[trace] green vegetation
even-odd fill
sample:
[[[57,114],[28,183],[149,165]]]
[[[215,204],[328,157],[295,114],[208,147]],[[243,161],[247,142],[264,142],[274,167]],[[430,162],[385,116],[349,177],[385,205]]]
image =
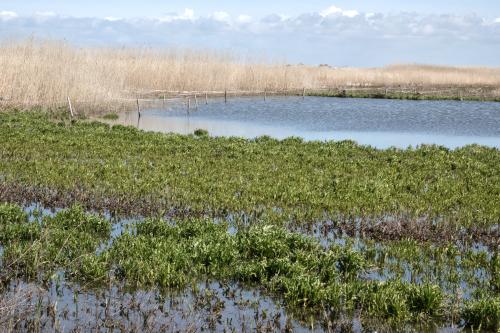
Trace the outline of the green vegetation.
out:
[[[117,120],[119,117],[117,113],[109,113],[104,115],[103,114],[102,118],[108,120]]]
[[[0,229],[0,291],[14,277],[46,284],[62,274],[66,281],[93,287],[122,285],[132,290],[158,288],[166,293],[173,290],[195,290],[202,280],[253,287],[285,304],[286,308],[308,322],[313,318],[326,326],[330,320],[359,315],[367,326],[380,327],[380,322],[402,329],[408,325],[425,325],[430,322],[451,323],[489,330],[499,329],[500,260],[498,255],[500,211],[500,150],[474,145],[454,150],[436,146],[380,150],[350,142],[304,142],[298,137],[279,141],[265,136],[252,140],[208,136],[204,131],[188,136],[142,132],[134,128],[82,120],[68,121],[67,116],[54,116],[40,112],[0,112],[0,201]],[[103,217],[104,211],[119,219],[126,216],[144,216],[112,236],[111,230],[120,230],[120,226]],[[29,215],[21,207],[34,204],[49,208],[67,208],[54,214],[36,209]]]
[[[73,278],[88,278],[90,273],[96,274],[94,256],[99,245],[110,236],[111,224],[107,221],[96,216],[85,214],[81,207],[76,206],[68,210],[62,211],[53,217],[36,214],[37,219],[30,221],[21,208],[9,204],[0,206],[0,216],[2,236],[0,245],[4,246],[3,263],[5,272],[15,272],[15,276],[20,274],[31,279],[39,278],[43,281],[50,278],[59,268],[64,268],[67,274]],[[91,280],[95,281],[98,276],[94,275]]]
[[[462,315],[466,323],[474,327],[495,329],[500,309],[498,298],[481,297],[492,289],[491,283],[495,277],[491,269],[500,265],[498,258],[493,257],[486,251],[460,253],[457,247],[414,246],[410,243],[358,244],[349,240],[343,245],[332,244],[326,249],[313,239],[273,225],[263,224],[228,232],[229,225],[205,218],[197,219],[170,220],[148,219],[131,225],[110,242],[111,223],[101,217],[84,213],[81,208],[76,206],[49,216],[34,212],[35,219],[30,220],[19,206],[5,204],[0,206],[0,220],[4,229],[1,245],[5,248],[2,260],[4,270],[15,271],[17,276],[45,281],[61,270],[70,280],[95,284],[124,283],[133,288],[159,287],[165,289],[182,289],[206,279],[258,286],[272,295],[282,298],[289,309],[301,309],[307,313],[327,313],[333,318],[343,313],[351,315],[356,311],[362,311],[364,319],[382,318],[392,325],[406,323],[423,323],[429,320],[457,320]],[[471,285],[472,296],[466,303],[456,299],[457,291],[467,284]],[[415,265],[410,271],[418,276],[409,279],[399,269],[404,266]],[[474,276],[478,269],[485,272],[482,277]],[[375,277],[372,272],[384,272],[385,276]],[[408,249],[403,253],[399,253],[401,248]]]
[[[48,206],[68,206],[76,201],[86,207],[146,215],[171,211],[192,215],[207,214],[215,216],[227,215],[272,219],[284,222],[294,221],[300,224],[329,219],[348,228],[357,219],[362,219],[361,227],[374,235],[379,225],[393,225],[395,219],[404,225],[400,237],[408,236],[405,232],[422,233],[421,238],[439,237],[443,238],[466,237],[487,242],[493,239],[493,227],[499,223],[500,209],[497,204],[500,191],[500,153],[499,149],[473,146],[452,150],[436,146],[423,146],[416,149],[397,149],[379,150],[349,142],[307,142],[293,138],[281,141],[263,137],[251,141],[239,138],[195,137],[142,132],[134,128],[117,125],[111,127],[103,123],[79,121],[70,126],[62,122],[55,122],[40,113],[2,113],[0,117],[0,136],[2,140],[0,151],[1,199],[11,201],[29,200],[42,202]]]
[[[200,137],[204,137],[209,135],[209,132],[207,130],[201,129],[197,129],[194,131],[194,135]]]
[[[453,93],[431,92],[406,91],[384,91],[380,89],[367,90],[363,89],[358,90],[354,89],[347,90],[339,89],[326,90],[311,90],[306,92],[307,96],[329,97],[346,98],[361,98],[384,99],[415,100],[445,100],[468,101],[483,101],[500,102],[500,97],[489,94],[486,96],[479,96],[466,92],[468,91],[463,92],[457,91]]]
[[[500,297],[498,294],[494,297],[486,297],[478,301],[470,302],[466,307],[463,312],[464,319],[468,325],[477,328],[494,331],[496,329],[498,332],[500,320]]]

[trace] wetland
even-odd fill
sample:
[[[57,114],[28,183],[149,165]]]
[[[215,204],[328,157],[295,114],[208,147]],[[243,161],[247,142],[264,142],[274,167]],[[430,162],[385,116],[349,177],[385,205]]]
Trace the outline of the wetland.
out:
[[[266,132],[235,137],[197,124],[182,133],[144,131],[148,117],[166,118],[165,123],[187,118],[184,104],[174,105],[171,110],[144,110],[139,125],[124,126],[125,113],[113,124],[83,118],[70,120],[64,111],[8,111],[0,113],[0,327],[6,330],[191,331],[422,331],[497,330],[500,314],[499,234],[500,212],[500,160],[497,103],[452,102],[388,101],[371,118],[357,105],[346,111],[343,100],[329,99],[321,103],[337,103],[332,112],[319,112],[313,102],[303,112],[317,113],[317,119],[306,120],[300,112],[287,112],[287,105],[305,103],[301,98],[286,98],[271,106],[276,112],[244,114],[257,102],[244,100],[241,108],[218,101],[190,113],[190,121],[220,120],[222,114],[231,121],[249,120],[248,128],[263,122],[282,128],[287,122],[299,125],[282,137]],[[449,146],[416,141],[386,146],[375,141],[371,146],[356,143],[357,137],[338,138],[330,137],[307,138],[299,134],[318,129],[322,131],[341,130],[387,132],[394,130],[471,139]],[[409,103],[422,103],[421,119]],[[476,138],[490,138],[494,144],[477,145]]]

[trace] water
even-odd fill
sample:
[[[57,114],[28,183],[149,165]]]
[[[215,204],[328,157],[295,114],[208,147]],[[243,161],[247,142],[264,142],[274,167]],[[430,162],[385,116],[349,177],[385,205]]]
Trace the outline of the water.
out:
[[[41,327],[41,332],[98,331],[137,331],[146,332],[169,331],[274,331],[317,332],[331,331],[331,325],[355,332],[371,331],[376,328],[387,330],[383,322],[358,317],[360,312],[330,313],[328,309],[310,312],[287,307],[279,293],[274,294],[256,285],[202,278],[185,288],[177,290],[160,289],[153,287],[142,289],[133,288],[116,280],[106,285],[79,284],[67,278],[64,271],[57,271],[46,285],[13,277],[6,280],[0,291],[0,331],[22,330],[27,327]],[[378,264],[360,275],[362,280],[386,281],[392,279],[420,283],[429,278],[449,293],[455,293],[458,282],[463,299],[468,299],[478,285],[487,284],[493,277],[483,268],[462,266],[467,257],[446,258],[434,267],[434,257],[420,256],[414,261],[393,255],[381,245],[376,245],[374,255]],[[453,318],[440,321],[429,321],[428,326],[408,326],[406,331],[459,332],[462,328],[455,326]],[[337,238],[334,230],[322,232],[319,224],[309,233],[326,247],[330,244],[347,245],[347,238]],[[104,242],[98,251],[110,246],[114,240],[141,219],[112,220],[113,229],[109,242]],[[61,209],[51,210],[35,203],[24,207],[31,221],[38,221],[40,215],[52,216]],[[357,251],[365,252],[370,246],[362,240],[358,240]],[[478,244],[473,244],[475,251],[490,255],[488,248]],[[461,278],[457,280],[450,272],[457,272]],[[227,231],[233,234],[238,230],[233,227]],[[461,280],[472,273],[474,278]],[[308,233],[298,229],[294,232]],[[112,219],[107,213],[105,218]],[[327,225],[333,228],[333,222]]]
[[[205,101],[200,99],[200,106],[195,110],[191,99],[191,113],[187,114],[186,100],[169,102],[166,108],[143,111],[139,123],[136,112],[121,114],[119,123],[136,126],[145,130],[191,134],[197,129],[206,129],[213,136],[234,136],[250,138],[266,135],[281,139],[291,136],[297,136],[309,140],[352,140],[379,148],[386,148],[392,146],[403,148],[425,144],[437,144],[452,148],[459,147],[470,144],[478,144],[500,148],[500,103],[490,102],[430,101],[387,100],[379,99],[352,99],[313,97],[272,97],[264,101],[262,97],[241,97],[230,99],[226,105],[222,99],[211,99],[206,106]]]

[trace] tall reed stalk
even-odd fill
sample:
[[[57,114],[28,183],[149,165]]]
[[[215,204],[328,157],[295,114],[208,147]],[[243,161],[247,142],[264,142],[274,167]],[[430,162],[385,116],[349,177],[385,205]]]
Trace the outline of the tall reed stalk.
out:
[[[226,52],[172,49],[92,48],[77,48],[63,42],[31,39],[0,43],[0,106],[30,107],[35,105],[50,107],[66,104],[68,95],[78,108],[84,105],[88,109],[96,111],[114,109],[122,107],[133,107],[134,100],[138,95],[156,90],[169,91],[281,91],[287,89],[319,89],[347,86],[361,87],[386,86],[454,87],[459,86],[476,87],[491,86],[500,95],[500,68],[465,68],[411,65],[396,65],[379,68],[334,68],[327,66],[309,66],[251,60]]]

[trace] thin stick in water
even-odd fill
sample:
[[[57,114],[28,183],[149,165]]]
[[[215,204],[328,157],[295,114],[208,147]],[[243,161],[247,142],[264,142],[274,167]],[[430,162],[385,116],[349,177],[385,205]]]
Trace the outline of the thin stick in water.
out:
[[[137,109],[139,119],[141,116],[140,108],[139,99],[136,99]]]

